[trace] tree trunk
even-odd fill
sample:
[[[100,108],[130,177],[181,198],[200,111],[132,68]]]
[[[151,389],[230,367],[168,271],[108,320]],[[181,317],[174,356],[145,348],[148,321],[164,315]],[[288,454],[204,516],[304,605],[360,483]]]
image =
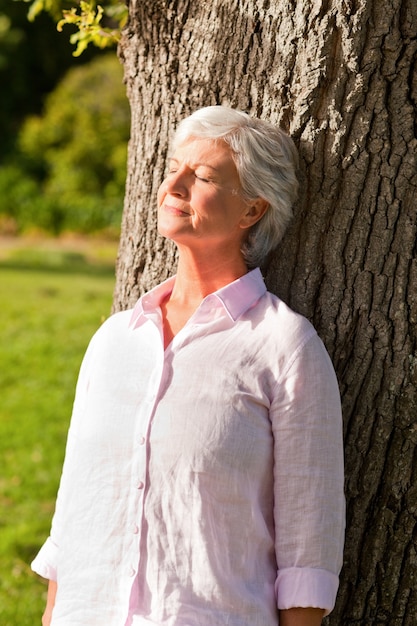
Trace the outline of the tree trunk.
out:
[[[156,234],[156,192],[164,173],[170,134],[179,120],[197,108],[211,104],[227,104],[281,124],[294,137],[301,154],[301,195],[291,228],[265,271],[269,288],[312,321],[325,342],[338,374],[344,408],[348,513],[345,559],[337,605],[327,623],[333,626],[360,625],[417,625],[417,395],[417,353],[416,342],[417,298],[416,225],[417,176],[416,99],[417,3],[413,0],[216,0],[199,2],[188,0],[130,0],[130,20],[120,47],[132,113],[132,124],[125,208],[113,310],[127,308],[143,292],[175,271],[176,251]]]

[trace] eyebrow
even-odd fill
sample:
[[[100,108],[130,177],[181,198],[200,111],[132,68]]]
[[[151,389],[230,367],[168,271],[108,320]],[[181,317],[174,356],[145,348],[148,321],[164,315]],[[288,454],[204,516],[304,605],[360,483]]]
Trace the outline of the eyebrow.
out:
[[[220,171],[222,171],[215,167],[204,162],[199,162],[195,163],[186,163],[193,168],[201,167],[205,167],[219,173]],[[171,162],[175,162],[176,164],[180,164],[180,161],[174,157],[170,157],[169,160]]]

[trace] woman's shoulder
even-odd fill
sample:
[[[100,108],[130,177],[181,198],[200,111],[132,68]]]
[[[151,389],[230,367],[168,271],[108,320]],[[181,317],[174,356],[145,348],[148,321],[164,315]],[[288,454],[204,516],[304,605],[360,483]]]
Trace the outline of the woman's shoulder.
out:
[[[275,327],[285,325],[285,326],[289,332],[305,332],[314,334],[315,330],[311,322],[302,314],[293,309],[277,295],[269,291],[267,291],[262,299],[263,301],[261,305],[263,309],[263,314],[268,324],[272,324]]]
[[[271,292],[267,291],[252,309],[247,312],[252,332],[245,335],[250,344],[255,343],[262,354],[265,350],[273,359],[284,358],[289,358],[301,349],[315,337],[320,342],[316,331],[311,322],[302,314],[294,310],[280,298]]]
[[[116,336],[121,334],[128,333],[130,322],[132,315],[132,309],[127,309],[127,310],[116,312],[111,314],[107,317],[99,320],[99,324],[92,338],[92,343],[97,343],[105,339],[110,336]]]

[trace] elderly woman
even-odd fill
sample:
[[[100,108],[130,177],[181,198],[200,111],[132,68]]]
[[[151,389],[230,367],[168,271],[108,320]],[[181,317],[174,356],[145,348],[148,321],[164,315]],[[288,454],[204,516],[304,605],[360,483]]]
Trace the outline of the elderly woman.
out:
[[[104,323],[91,341],[80,371],[63,472],[51,534],[33,563],[33,569],[50,580],[43,625],[64,626],[317,626],[334,605],[342,559],[344,524],[343,469],[340,400],[335,375],[327,353],[311,324],[267,291],[258,267],[282,236],[290,217],[296,190],[296,151],[290,138],[270,124],[226,107],[208,107],[193,114],[179,125],[167,175],[158,192],[158,232],[176,243],[179,253],[178,273],[140,298],[133,311],[119,312]]]

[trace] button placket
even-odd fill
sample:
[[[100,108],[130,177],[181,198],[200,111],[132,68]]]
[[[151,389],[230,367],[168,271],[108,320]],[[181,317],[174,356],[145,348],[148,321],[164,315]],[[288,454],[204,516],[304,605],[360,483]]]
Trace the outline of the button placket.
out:
[[[136,436],[136,449],[137,461],[134,481],[133,486],[137,495],[137,500],[136,519],[133,526],[133,533],[139,546],[140,540],[144,507],[144,498],[148,469],[148,443],[152,420],[159,395],[159,390],[163,384],[164,374],[164,355],[161,344],[161,351],[155,359],[155,365],[146,396],[142,402],[139,410],[138,423],[142,424]]]

